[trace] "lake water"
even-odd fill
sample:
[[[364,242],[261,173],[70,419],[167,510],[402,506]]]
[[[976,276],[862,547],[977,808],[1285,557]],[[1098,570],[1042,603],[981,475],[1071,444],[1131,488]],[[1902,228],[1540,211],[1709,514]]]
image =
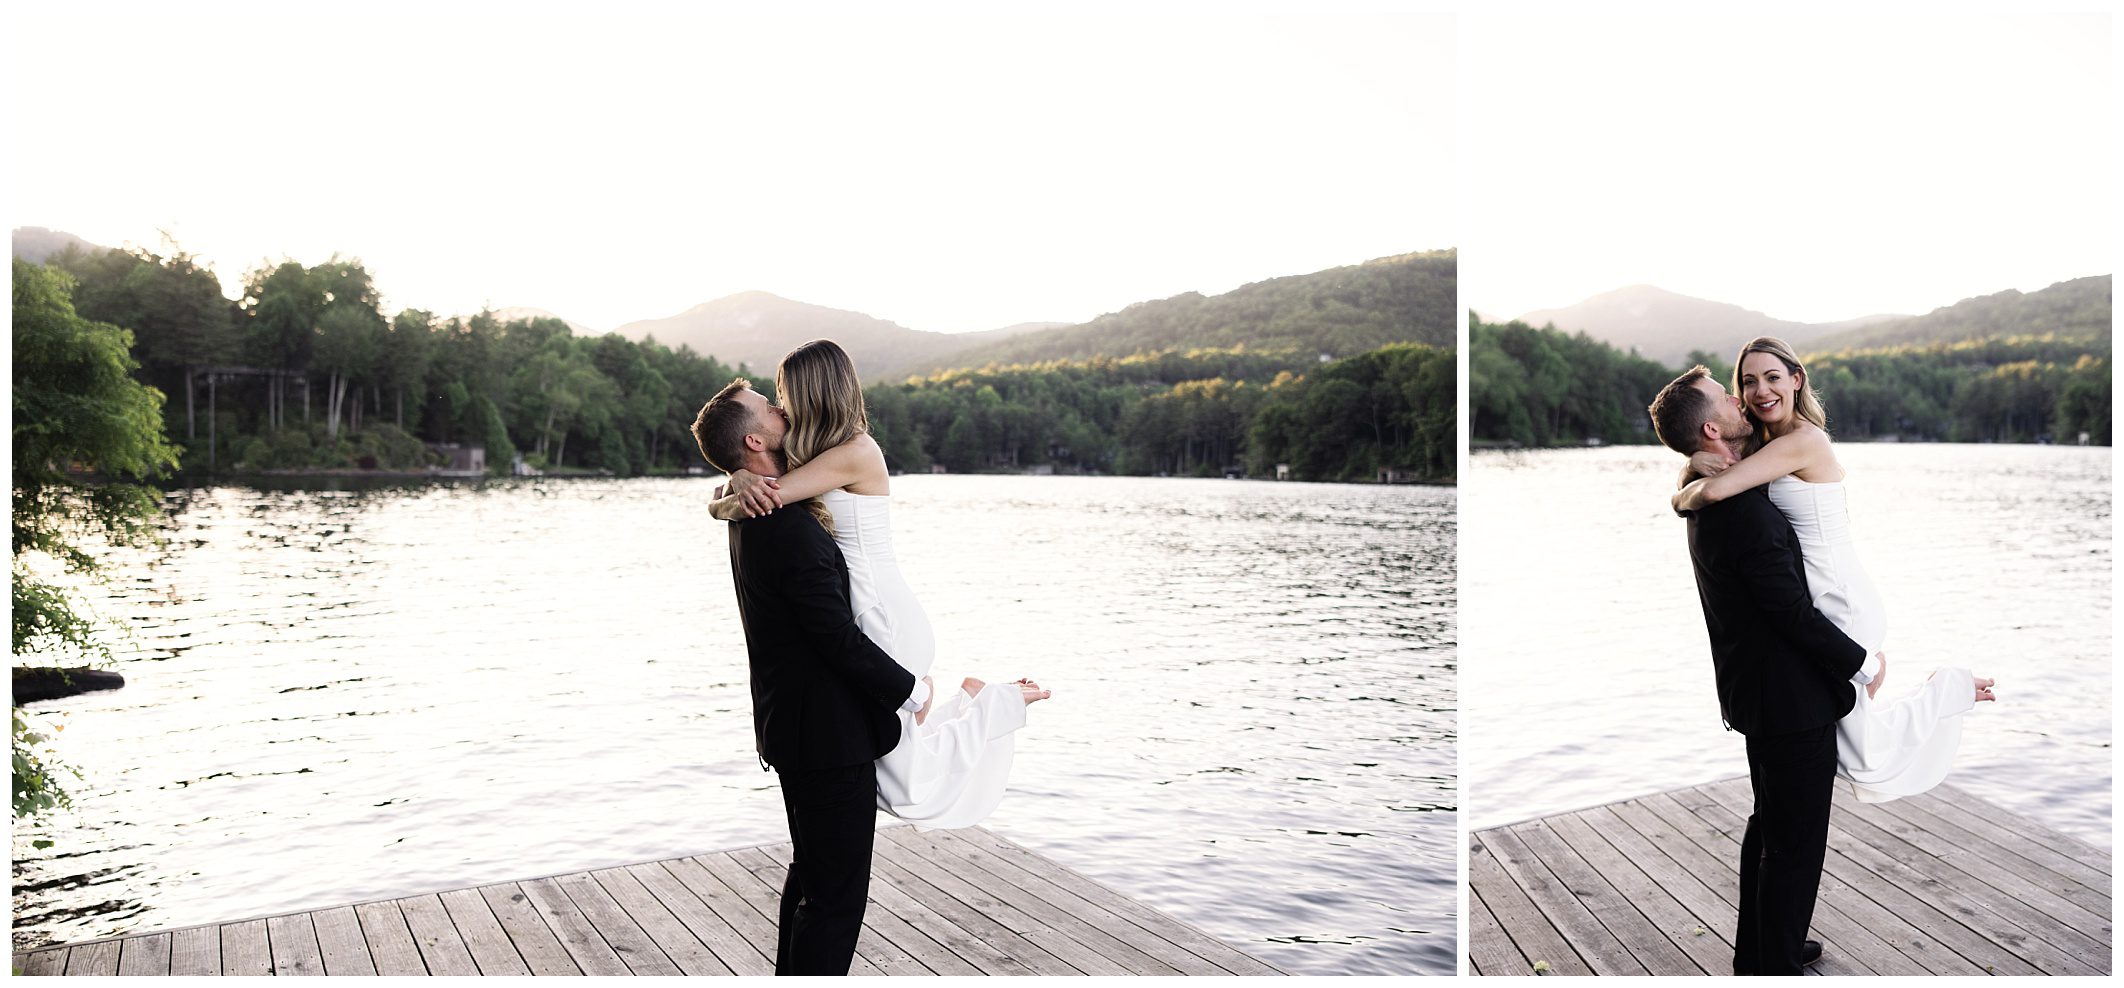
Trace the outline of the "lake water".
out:
[[[1463,480],[1463,632],[1470,656],[1463,678],[1464,809],[1475,829],[1747,773],[1742,738],[1722,729],[1706,635],[1681,521],[1666,506],[1682,459],[1664,449],[1639,447],[1475,455]],[[2112,451],[2105,448],[1840,444],[1858,549],[1888,606],[1889,690],[1912,685],[1937,665],[1963,666],[1998,680],[1998,700],[1967,713],[1961,750],[1949,783],[2105,847],[2111,845]]]
[[[177,493],[165,548],[122,556],[104,613],[137,629],[119,664],[127,688],[33,705],[66,726],[59,750],[83,772],[73,812],[15,834],[15,946],[240,918],[786,840],[778,788],[753,760],[745,657],[721,526],[705,516],[706,480],[506,481],[350,490],[215,488]],[[1187,480],[925,476],[895,478],[894,529],[902,562],[939,631],[937,679],[1034,677],[1056,691],[1020,735],[1010,794],[988,827],[1295,973],[1451,973],[1455,964],[1456,749],[1455,498],[1451,490]]]

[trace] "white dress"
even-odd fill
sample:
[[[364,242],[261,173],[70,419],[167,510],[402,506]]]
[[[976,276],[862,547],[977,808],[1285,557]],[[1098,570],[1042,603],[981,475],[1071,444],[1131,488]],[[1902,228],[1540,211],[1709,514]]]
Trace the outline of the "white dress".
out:
[[[1877,700],[1858,686],[1855,706],[1838,724],[1838,774],[1863,802],[1882,802],[1927,791],[1945,779],[1959,744],[1963,714],[1974,706],[1973,676],[1966,668],[1942,668],[1917,687],[1884,688]],[[1788,475],[1769,483],[1767,493],[1798,534],[1809,589],[1816,608],[1871,655],[1885,643],[1886,617],[1884,604],[1860,563],[1850,529],[1846,494],[1843,483],[1809,483]]]
[[[977,697],[969,697],[955,682],[937,682],[930,712],[919,726],[910,712],[899,712],[901,736],[895,748],[877,761],[878,805],[885,811],[927,829],[970,827],[984,818],[1001,802],[1012,758],[1014,732],[1026,722],[1025,704],[1015,683],[987,683]],[[936,644],[928,618],[897,564],[890,538],[889,497],[834,490],[820,496],[834,520],[834,536],[849,570],[851,603],[861,631],[917,678],[931,674]]]

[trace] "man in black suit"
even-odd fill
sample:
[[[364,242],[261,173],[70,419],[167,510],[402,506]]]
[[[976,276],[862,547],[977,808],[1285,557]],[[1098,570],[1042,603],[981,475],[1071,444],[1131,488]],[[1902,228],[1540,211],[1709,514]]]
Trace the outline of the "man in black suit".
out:
[[[931,685],[911,675],[858,630],[850,603],[846,565],[833,539],[806,510],[779,511],[728,525],[728,539],[733,578],[746,634],[758,755],[778,773],[794,851],[781,901],[776,974],[847,974],[867,902],[877,796],[875,760],[895,747],[900,736],[899,710],[925,709]],[[778,460],[787,418],[739,378],[705,404],[692,428],[704,457],[726,472],[741,468],[772,477],[784,473]]]
[[[1743,839],[1734,968],[1736,974],[1797,974],[1820,956],[1820,943],[1806,939],[1823,866],[1837,752],[1836,724],[1855,704],[1855,683],[1877,690],[1886,656],[1869,656],[1812,605],[1797,537],[1786,519],[1760,486],[1697,511],[1687,521],[1690,552],[1710,640],[1721,709],[1727,727],[1744,735],[1755,802]],[[1669,384],[1648,408],[1662,442],[1685,455],[1708,450],[1736,462],[1751,427],[1738,399],[1727,395],[1699,365]]]

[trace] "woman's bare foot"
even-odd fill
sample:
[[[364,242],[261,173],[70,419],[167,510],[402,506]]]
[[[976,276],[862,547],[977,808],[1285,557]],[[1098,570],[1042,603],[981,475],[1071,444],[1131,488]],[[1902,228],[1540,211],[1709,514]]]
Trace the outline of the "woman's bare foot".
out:
[[[1020,688],[1022,701],[1028,705],[1051,697],[1051,691],[1041,687],[1034,681],[1028,678],[1024,678],[1015,682]]]
[[[1974,682],[1975,692],[1975,701],[1996,701],[1996,695],[1991,691],[1995,683],[1994,679],[1976,678]]]

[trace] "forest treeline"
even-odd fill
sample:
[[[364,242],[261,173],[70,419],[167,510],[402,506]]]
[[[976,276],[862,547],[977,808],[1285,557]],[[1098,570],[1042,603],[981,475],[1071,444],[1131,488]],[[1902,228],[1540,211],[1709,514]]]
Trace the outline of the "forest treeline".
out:
[[[1830,431],[1839,438],[1966,442],[2077,442],[2082,431],[2095,445],[2110,445],[2111,353],[2108,338],[2044,333],[1803,355],[1828,415]],[[1656,443],[1644,410],[1653,395],[1690,363],[1704,363],[1730,389],[1732,356],[1695,352],[1681,367],[1671,367],[1624,352],[1591,337],[1518,322],[1488,323],[1475,319],[1470,334],[1471,437],[1478,442],[1539,446],[1579,444],[1594,439],[1610,443]]]
[[[216,277],[186,254],[70,249],[47,262],[68,275],[73,305],[82,318],[131,330],[138,377],[167,395],[163,422],[187,469],[419,468],[435,460],[428,443],[481,443],[490,470],[505,471],[515,457],[544,470],[596,470],[625,476],[681,470],[701,462],[688,429],[701,402],[740,373],[771,395],[773,368],[731,367],[706,354],[618,336],[581,337],[557,319],[444,318],[416,309],[384,316],[372,276],[359,261],[337,258],[310,267],[289,260],[250,271],[240,300],[224,299]],[[1284,462],[1300,480],[1371,480],[1387,469],[1414,479],[1450,479],[1454,468],[1452,350],[1395,344],[1322,365],[1314,352],[1243,346],[952,371],[867,390],[874,425],[894,469],[970,471],[1049,467],[1061,472],[1220,475],[1234,468],[1265,475]]]
[[[1307,369],[1301,356],[1287,351],[1199,350],[955,371],[867,390],[873,430],[896,467],[921,471],[934,462],[954,471],[1049,465],[1058,471],[1216,476],[1235,468],[1257,476],[1272,476],[1282,463],[1296,480],[1373,480],[1384,469],[1417,479],[1442,480],[1453,477],[1457,396],[1453,350],[1417,344],[1394,344]]]

